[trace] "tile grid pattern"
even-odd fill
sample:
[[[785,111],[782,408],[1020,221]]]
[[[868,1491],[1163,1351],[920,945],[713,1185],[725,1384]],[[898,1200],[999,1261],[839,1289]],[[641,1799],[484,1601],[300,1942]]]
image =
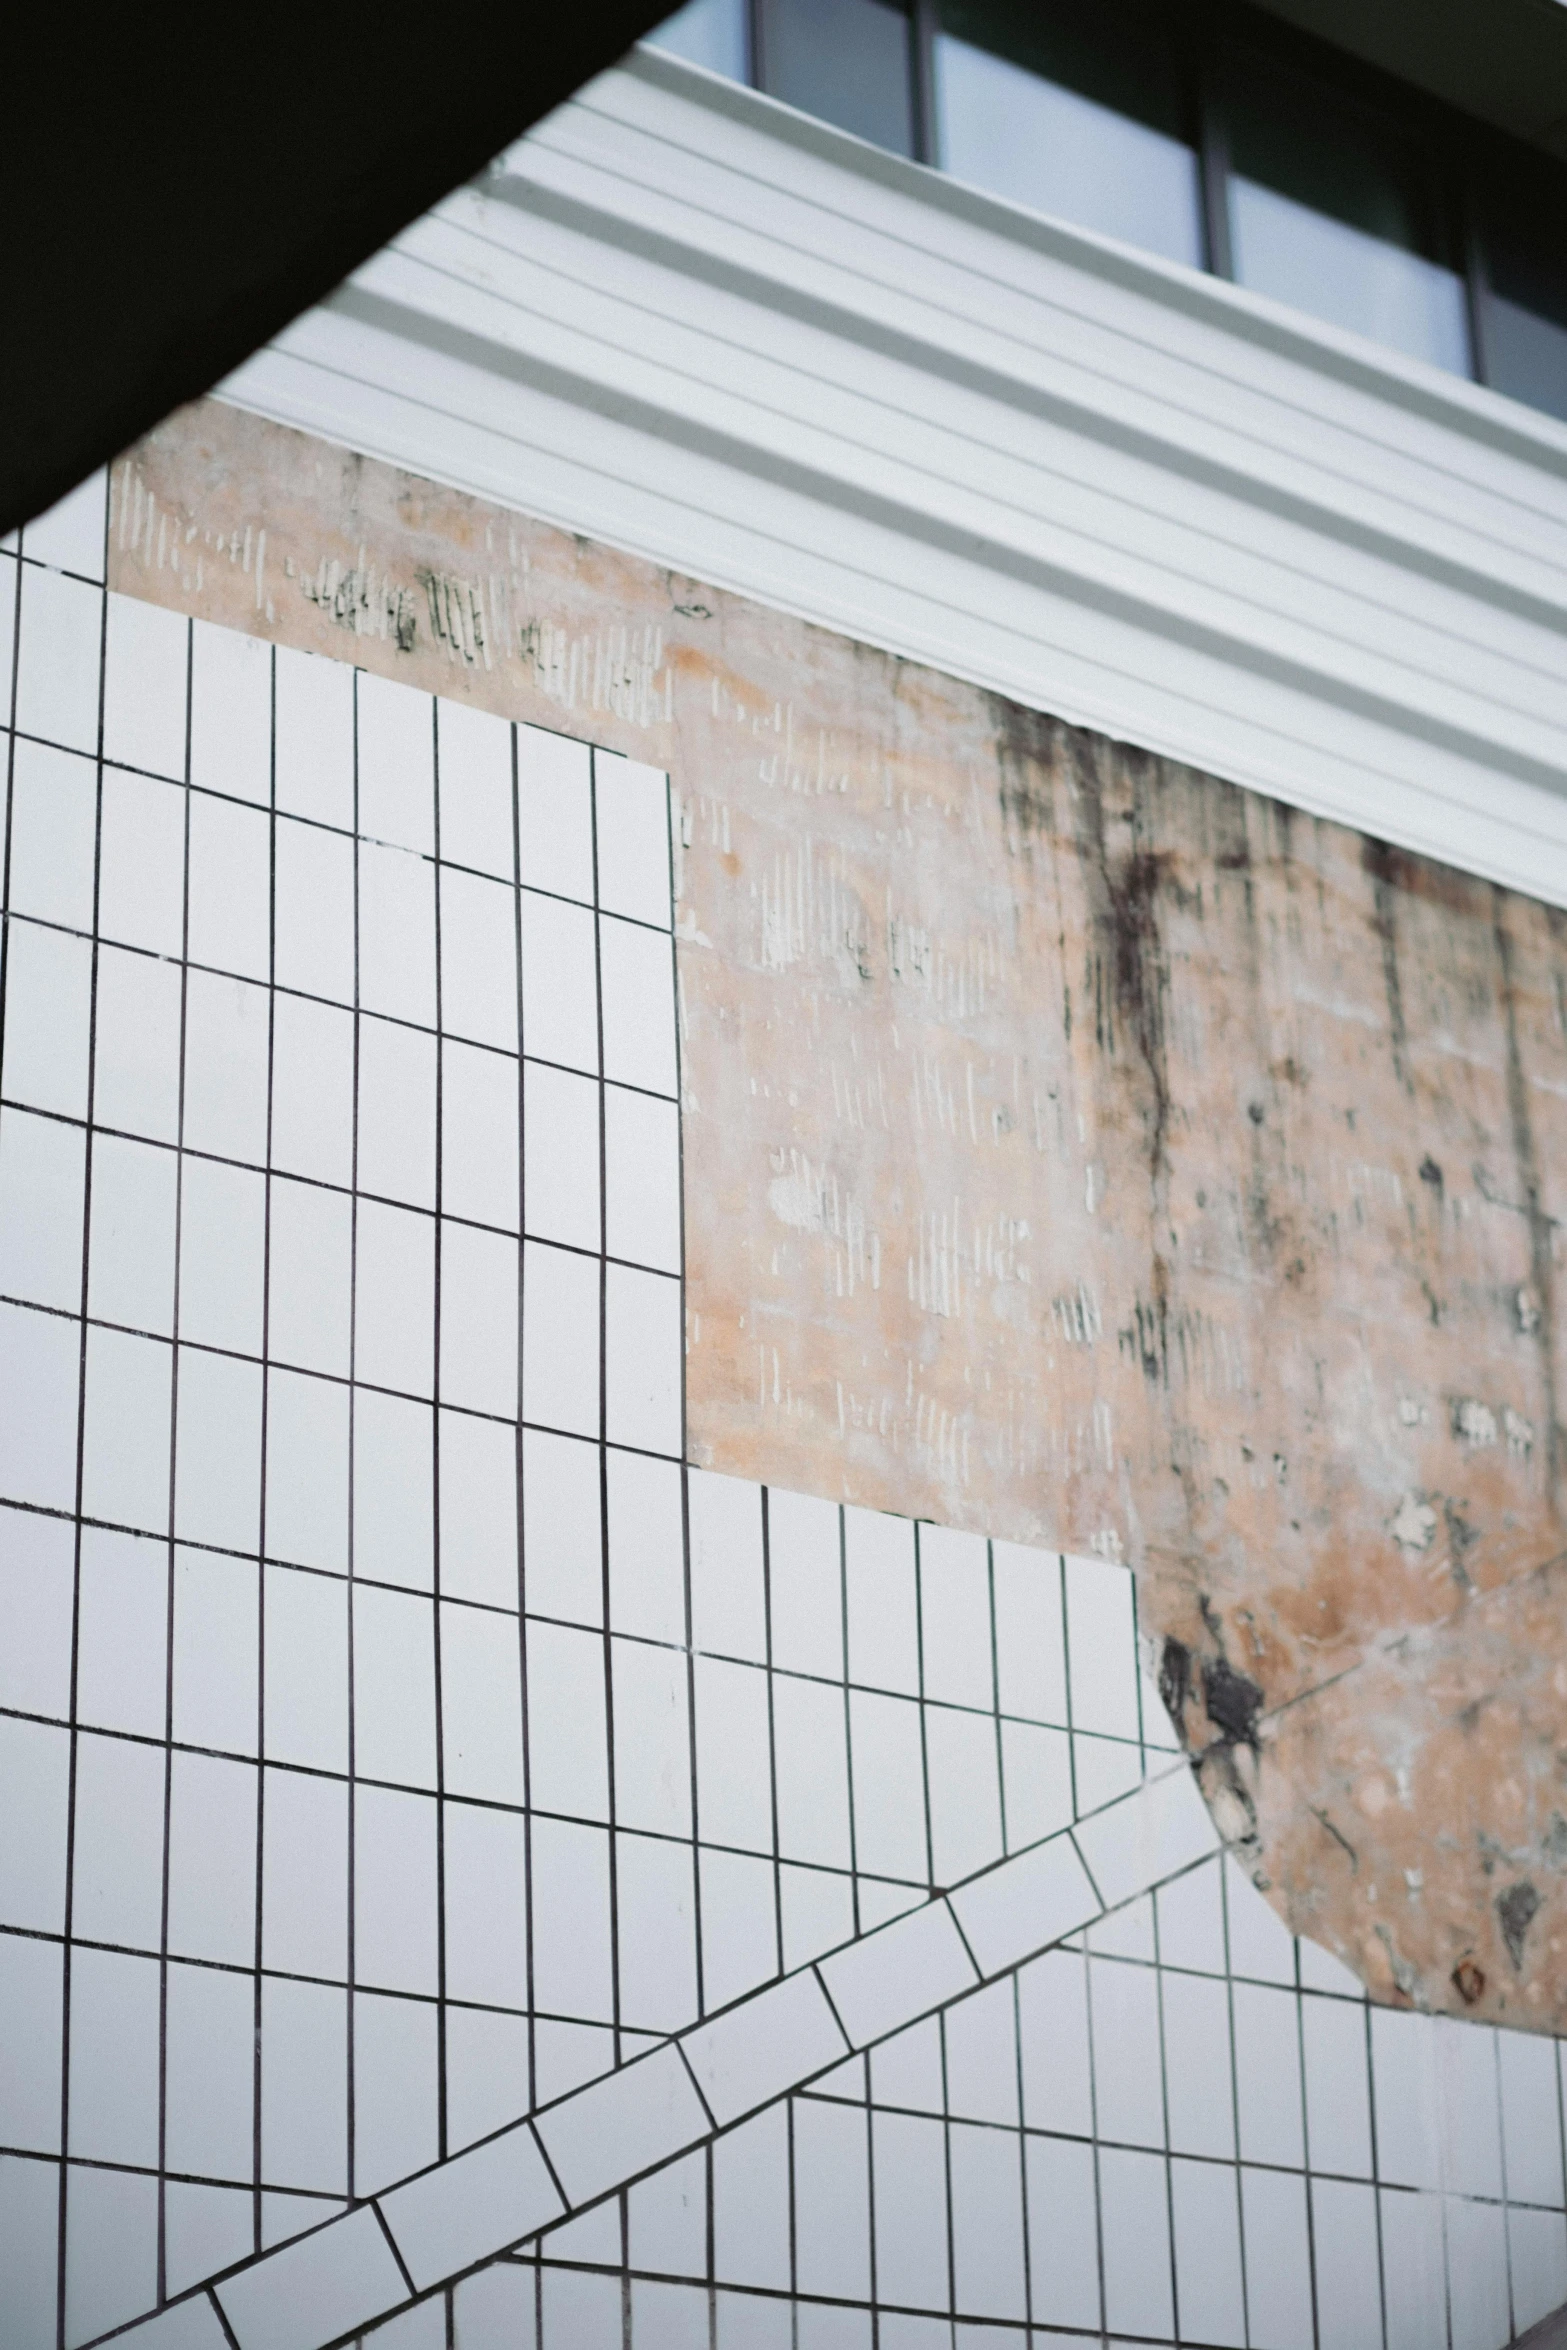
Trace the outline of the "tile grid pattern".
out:
[[[13,2018],[49,2014],[51,1952],[69,1963],[78,1994],[69,2043],[89,2101],[93,2076],[106,2070],[103,2016],[128,2013],[125,1972],[92,1972],[101,1961],[157,1970],[156,2077],[123,2143],[90,2138],[127,2125],[127,2113],[77,2111],[59,2095],[52,2135],[36,2049],[5,2051],[15,2095],[4,2101],[25,2125],[0,2156],[0,2260],[14,2247],[26,2292],[40,2282],[28,2269],[41,2199],[37,2181],[57,2172],[62,2128],[71,2131],[71,2192],[62,2200],[81,2247],[98,2246],[109,2299],[84,2269],[71,2310],[71,2229],[61,2266],[69,2340],[148,2305],[146,2247],[155,2251],[154,2287],[171,2290],[330,2208],[334,2184],[290,2167],[286,2136],[263,2149],[263,2106],[285,2107],[290,2082],[266,2071],[267,2030],[253,2068],[244,2159],[180,2160],[192,2153],[193,2051],[255,2046],[255,2017],[287,2044],[289,1995],[320,1992],[338,2003],[341,2054],[331,2057],[345,2079],[350,2034],[361,2093],[341,2101],[339,2194],[396,2176],[1134,1783],[1145,1766],[1143,1735],[1160,1742],[1157,1702],[1144,1706],[1137,1675],[1129,1577],[1091,1562],[1049,1561],[694,1475],[682,1500],[678,1455],[678,1339],[658,1368],[645,1348],[641,1404],[663,1383],[665,1421],[655,1443],[605,1447],[605,1433],[650,1435],[609,1422],[612,1411],[639,1407],[632,1381],[611,1393],[610,1229],[612,1195],[634,1244],[622,1241],[620,1264],[674,1287],[679,1271],[678,1158],[659,1193],[654,1152],[642,1130],[621,1155],[630,1172],[616,1188],[609,1104],[669,1104],[663,1132],[678,1153],[672,1031],[655,1085],[603,1085],[609,998],[594,972],[553,994],[564,1050],[523,1063],[523,1085],[539,1085],[521,1128],[528,1248],[547,1292],[556,1256],[590,1265],[597,1354],[584,1366],[582,1316],[568,1296],[535,1351],[550,1368],[529,1411],[527,1330],[521,1371],[528,1613],[518,1614],[511,1533],[495,1536],[494,1471],[472,1449],[473,1431],[494,1425],[516,1431],[517,1399],[459,1391],[454,1408],[446,1344],[432,1345],[430,1367],[380,1381],[359,1351],[396,1343],[355,1310],[347,1315],[347,1381],[312,1355],[295,1306],[293,1360],[288,1345],[272,1345],[274,1217],[267,1210],[306,1189],[347,1193],[353,1266],[374,1255],[378,1219],[441,1215],[450,1230],[516,1242],[516,1207],[473,1194],[506,1159],[470,1099],[486,1055],[505,1061],[519,1041],[513,1028],[495,1040],[493,967],[464,996],[463,948],[484,931],[482,887],[447,914],[446,873],[458,873],[452,833],[477,853],[462,879],[512,887],[522,813],[511,780],[508,729],[502,798],[512,840],[497,855],[471,804],[439,840],[431,762],[430,839],[409,839],[409,793],[398,781],[401,746],[439,741],[443,781],[496,775],[495,732],[456,733],[467,714],[359,681],[348,741],[357,737],[358,825],[344,828],[291,812],[270,726],[264,761],[243,721],[262,670],[269,719],[295,696],[294,745],[331,736],[347,674],[105,599],[101,578],[102,495],[96,513],[78,499],[29,537],[32,562],[0,558],[0,592],[10,601],[20,569],[26,583],[7,649],[18,645],[7,829],[8,939],[27,942],[7,953],[3,985],[21,972],[0,1072],[0,1294],[9,1334],[72,1316],[78,1390],[85,1360],[86,1415],[73,1388],[72,1478],[101,1474],[122,1504],[89,1511],[79,1555],[63,1577],[51,1538],[68,1524],[64,1502],[39,1496],[24,1482],[50,1448],[46,1379],[18,1391],[34,1405],[33,1425],[14,1434],[2,1490],[30,1510],[7,1510],[0,1572],[10,1569],[6,1601],[24,1635],[0,1666],[0,1735],[18,1784],[38,1787],[37,1818],[49,1817],[50,1740],[28,1734],[70,1723],[64,1813],[75,1865],[58,1866],[48,1853],[6,1853],[6,1924]],[[976,2093],[931,2083],[962,2079],[966,2059],[952,2053],[966,2030],[949,2018],[938,2060],[910,2051],[869,2100],[876,2119],[864,2121],[864,2078],[777,2109],[786,2169],[774,2178],[770,2209],[787,2217],[789,2259],[753,2279],[733,2245],[724,2183],[731,2155],[698,2156],[677,2189],[650,2184],[601,2214],[547,2239],[546,2250],[581,2263],[605,2261],[625,2284],[635,2269],[817,2294],[800,2302],[802,2341],[823,2309],[822,2326],[870,2324],[873,2301],[886,2341],[902,2326],[952,2324],[952,2311],[1002,2328],[1011,2314],[994,2294],[975,2305],[959,2257],[952,2145],[967,2149],[977,2131],[1018,2131],[975,2109]],[[1510,2261],[1512,2302],[1522,2324],[1533,2298],[1562,2271],[1559,2118],[1547,2138],[1539,2053],[1545,2045],[1366,2013],[1375,2058],[1337,2061],[1353,2102],[1356,2061],[1364,2099],[1375,2083],[1381,2192],[1375,2235],[1381,2296],[1407,2271],[1452,2301],[1454,2343],[1501,2341]],[[1078,2114],[1025,2096],[1021,2162],[1042,2144],[1088,2150],[1094,2193],[1078,2208],[1098,2236],[1137,2207],[1125,2156],[1163,2163],[1163,2235],[1155,2231],[1169,2282],[1144,2303],[1108,2263],[1109,2323],[1151,2322],[1180,2296],[1182,2339],[1210,2338],[1192,2330],[1207,2290],[1214,2339],[1241,2339],[1233,2290],[1238,2248],[1206,2259],[1183,2216],[1194,2203],[1184,2182],[1204,2160],[1229,2163],[1246,2219],[1245,2179],[1272,2173],[1241,2101],[1260,2043],[1249,2013],[1244,1963],[1216,1967],[1233,2022],[1227,2061],[1241,2169],[1206,2142],[1195,2142],[1168,2082],[1172,2054],[1190,2041],[1192,1995],[1149,1924],[1140,1941],[1068,1963],[1088,1968],[1075,2061],[1089,2070],[1089,2104]],[[206,1682],[233,1650],[231,1568],[247,1559],[256,1583],[249,1648],[239,1645],[258,1679],[266,1607],[269,1700],[322,1635],[320,1611],[297,1627],[292,1651],[270,1637],[310,1584],[341,1593],[353,1522],[353,1608],[341,1608],[341,1698],[347,1756],[301,1756],[287,1745],[298,1724],[318,1710],[323,1684],[306,1680],[282,1709],[263,1707],[266,1793],[258,1786],[251,1811],[228,1800],[241,1757],[256,1755],[210,1719],[194,1735],[178,1716],[199,1685],[180,1676],[181,1637],[188,1632]],[[264,1823],[287,1822],[292,1797],[298,1848],[321,1852],[325,1810],[307,1808],[321,1793],[353,1784],[329,1823],[359,1896],[344,1906],[340,1961],[264,1966],[264,1897],[270,1883],[273,1915],[287,1872],[268,1878]],[[290,986],[279,943],[286,939],[295,832],[347,839],[360,886],[341,896],[359,950],[348,986]],[[837,2177],[845,2159],[870,2181],[912,2179],[915,2205],[934,2177],[929,2124],[946,2133],[945,2284],[926,2272],[912,2283],[882,2213],[893,2187],[860,2189],[859,2250],[822,2255],[822,2200],[801,2202],[801,2180]],[[212,1363],[270,1365],[259,1387],[269,1455],[276,1447],[287,1473],[264,1479],[256,1472],[255,1535],[202,1523],[203,1493],[182,1485],[182,1464],[205,1456],[234,1484],[223,1418],[243,1418],[244,1397],[235,1386],[209,1399],[206,1420],[183,1416]],[[354,1027],[347,1088],[348,1181],[333,1182],[329,1138],[312,1131],[286,1081],[291,1020],[317,1020],[313,1080],[330,1064],[320,1015],[339,1014]],[[541,917],[543,995],[563,953],[559,923],[578,908],[601,935],[624,918],[604,911],[606,878],[591,871],[594,831],[578,835],[590,851],[585,877],[534,870],[571,886],[517,895],[525,1004],[529,989],[530,914]],[[167,1463],[161,1496],[136,1487],[135,1464],[93,1453],[95,1430],[135,1423],[135,1383],[177,1328],[169,1409],[149,1456]],[[200,1118],[243,1127],[245,1042],[215,1015],[202,1026],[216,974],[235,1004],[269,980],[260,1149],[225,1148],[223,1133],[191,1131]],[[254,1173],[263,1187],[259,1348],[186,1317],[212,1310],[213,1293],[244,1284],[242,1184],[208,1196],[201,1186]],[[171,1219],[147,1167],[182,1143],[173,1196],[166,1309],[98,1308],[99,1282],[132,1281],[138,1261],[158,1256],[148,1239]],[[1500,2151],[1444,2170],[1443,2137],[1486,2148],[1484,2131],[1473,2135],[1473,2080],[1463,2069],[1482,2044],[1508,2086],[1503,2108],[1512,2196],[1501,2206]],[[497,1705],[486,1701],[484,1659],[464,1673],[463,1635],[447,1629],[498,1615],[510,1622],[520,1666],[540,1648],[540,1663]],[[553,806],[589,792],[587,753],[522,730],[517,774],[526,793],[530,765]],[[593,1993],[574,1982],[564,1999],[551,2001],[548,1920],[571,1885],[602,1885],[603,1928],[568,1917],[556,1983],[584,1970],[583,1951],[604,1953]],[[48,1089],[70,1070],[71,959],[61,948],[85,944],[90,1104],[62,1100]],[[1039,2321],[1084,2323],[1049,2264],[1028,2256],[1027,2228],[995,2262],[1001,2277],[1025,2262],[1026,2305]],[[387,2031],[387,2016],[434,2016],[432,2086],[425,2111],[386,2113],[387,2091],[419,2071],[430,2045]],[[257,814],[271,836],[265,923],[247,925],[241,819]],[[533,1892],[532,1938],[521,1916],[476,1909],[465,1935],[452,1918],[474,1884],[513,1878]],[[1018,1978],[1015,2051],[1008,2065],[1037,2076],[1041,2001],[1035,1973]],[[525,1982],[496,1986],[455,1980],[454,1954],[527,1950]],[[173,971],[180,991],[173,1086],[159,1093],[157,977]],[[220,1859],[237,1817],[249,1818],[255,1877],[248,1908],[224,1882]],[[426,928],[433,1015],[375,990],[406,986],[403,951]],[[99,1336],[145,1350],[119,1365],[121,1388],[97,1422],[92,1353]],[[1307,2223],[1334,2184],[1360,2193],[1346,2223],[1365,2254],[1365,2157],[1346,2161],[1341,2177],[1313,2176]],[[348,1470],[347,1435],[325,1461],[308,1444],[340,1382],[353,1414],[354,1472]],[[395,1405],[442,1412],[412,1448],[406,1418],[383,1430],[375,1455],[360,1437],[376,1411]],[[438,1039],[432,1071],[376,1062],[389,1036]],[[430,1250],[427,1297],[431,1329],[449,1294],[460,1307],[463,1271],[448,1288],[446,1250]],[[461,1840],[479,1818],[520,1824],[521,1845],[473,1852]],[[683,1851],[681,1882],[660,1901],[649,1896],[647,1854]],[[201,1947],[209,1931],[189,1897],[193,1882],[222,1897],[210,1899],[219,1944],[238,1917],[250,1940]],[[36,1147],[39,1133],[84,1135],[93,1118],[90,1189],[85,1150],[79,1172],[67,1151]],[[700,2216],[700,2260],[684,2219],[678,2257],[657,2257],[674,2206]],[[403,865],[436,865],[444,886],[424,903],[408,891]],[[39,2288],[36,2331],[18,2340],[54,2338],[55,2277]],[[393,1908],[423,1913],[418,1948],[394,1948]],[[1228,1890],[1231,1939],[1237,1916],[1271,1918],[1238,1879]],[[398,1480],[407,1454],[421,1449],[431,1461],[428,1495]],[[143,852],[177,833],[180,874],[175,885]],[[248,1980],[247,2034],[212,1985]],[[152,1854],[140,1889],[106,1854],[119,1835],[131,1860]],[[591,1043],[569,1036],[573,1001],[600,1005]],[[1385,2153],[1387,2113],[1411,2108],[1421,2122]],[[1310,1967],[1324,1963],[1305,1950],[1310,1996],[1296,2036],[1305,2048],[1307,2018],[1332,1994],[1310,1984]],[[846,2112],[859,2130],[863,2154],[833,2156]],[[429,1609],[429,1633],[410,1639],[397,1603]],[[150,1880],[158,1888],[152,1922],[125,1926]],[[669,2282],[647,2307],[694,2309]],[[1359,2328],[1365,2303],[1365,2258],[1346,2323]],[[607,778],[636,786],[636,772],[600,761],[600,798]],[[1321,2341],[1361,2339],[1361,2331],[1333,2331],[1333,2311],[1318,2320]],[[408,1260],[391,1252],[397,1298],[409,1295]],[[449,1350],[455,1377],[475,1375],[474,1351]],[[317,2137],[320,2111],[301,2116],[294,2147]],[[522,1728],[524,1686],[549,1717]],[[62,1221],[74,1232],[75,1277],[68,1248],[50,1258]],[[1311,2339],[1295,2307],[1278,2340]],[[435,1461],[455,1459],[458,1472],[435,1494]],[[1158,1984],[1153,2003],[1123,1983],[1145,1975]],[[330,943],[334,909],[317,906],[315,928]],[[117,1089],[118,1115],[105,1115],[100,1077]],[[1261,2311],[1249,2316],[1252,2340],[1274,2338]],[[302,2080],[322,2052],[320,2036],[295,2067]],[[546,861],[562,845],[538,834],[528,844]],[[1146,2082],[1160,2080],[1158,2121],[1149,2120]],[[492,1377],[496,1356],[478,1349],[477,1376]],[[1046,1575],[1056,1588],[1050,1611],[1036,1604]],[[301,779],[299,793],[330,787],[320,772]],[[367,776],[367,743],[384,761],[379,778]],[[220,1687],[214,1713],[235,1702],[235,1683]],[[512,1578],[511,1611],[497,1605],[497,1586]],[[170,822],[162,795],[183,795],[183,809]],[[571,1086],[598,1096],[586,1119]],[[935,2300],[948,2314],[898,2317]],[[170,928],[158,933],[159,908],[178,904]],[[445,730],[449,723],[466,762],[459,772]],[[765,2293],[736,2307],[776,2311]],[[515,996],[517,916],[507,983]],[[1396,2293],[1386,2340],[1398,2350]],[[440,1089],[435,1113],[409,1109]],[[626,2014],[626,1991],[654,2003]],[[529,1153],[528,1136],[549,1136],[550,1149]],[[246,962],[246,941],[265,938],[256,961]],[[95,1253],[99,1231],[125,1237]],[[564,1465],[592,1457],[587,1479]],[[63,1942],[64,1903],[78,1931]],[[364,806],[366,789],[380,791],[373,817]],[[1144,2079],[1143,2111],[1127,2073]],[[541,2279],[589,2272],[545,2267]],[[854,2193],[838,2198],[843,2212],[857,2210]]]

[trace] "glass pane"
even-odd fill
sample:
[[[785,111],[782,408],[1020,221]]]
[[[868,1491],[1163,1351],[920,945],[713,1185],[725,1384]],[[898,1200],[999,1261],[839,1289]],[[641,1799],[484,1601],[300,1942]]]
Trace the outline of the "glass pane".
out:
[[[1181,76],[1173,45],[1156,27],[1119,9],[1033,8],[1013,0],[943,0],[935,46],[939,155],[944,169],[990,192],[1197,268],[1203,262],[1197,159],[1185,137]]]
[[[943,163],[955,175],[1008,199],[1196,267],[1202,263],[1195,158],[1183,144],[1028,71],[951,37],[939,36],[937,44],[938,115]]]
[[[1563,228],[1567,190],[1561,175],[1542,170],[1529,182],[1518,179],[1510,168],[1509,201],[1492,200],[1481,207],[1489,289],[1485,307],[1485,360],[1488,379],[1496,389],[1567,420],[1567,235]]]
[[[690,0],[645,37],[648,44],[718,73],[743,82],[749,78],[746,0]]]
[[[883,0],[763,0],[760,71],[764,87],[775,97],[880,146],[907,156],[914,152],[909,19],[905,9]]]
[[[1339,326],[1459,374],[1471,371],[1464,286],[1451,261],[1434,186],[1422,159],[1396,135],[1312,84],[1269,65],[1238,63],[1226,78],[1225,107],[1230,145],[1230,220],[1236,280]]]

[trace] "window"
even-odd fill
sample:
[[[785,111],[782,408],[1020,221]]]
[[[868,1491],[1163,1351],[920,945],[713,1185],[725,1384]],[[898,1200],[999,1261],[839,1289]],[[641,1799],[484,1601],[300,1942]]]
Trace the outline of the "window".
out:
[[[760,82],[772,96],[894,152],[909,156],[915,153],[911,27],[907,10],[886,0],[762,0],[758,12]]]
[[[691,0],[651,36],[654,45],[736,79],[896,153],[937,165],[976,188],[1189,267],[1206,268],[1309,315],[1567,420],[1567,174],[1560,165],[1284,26],[1246,0]]]
[[[1236,59],[1223,78],[1222,119],[1228,146],[1229,225],[1236,281],[1347,329],[1458,374],[1471,372],[1464,282],[1451,263],[1437,186],[1420,153],[1387,124],[1338,99],[1332,90],[1259,59]]]
[[[934,41],[938,158],[955,175],[1003,197],[1199,268],[1204,261],[1197,156],[1187,136],[1180,64],[1167,33],[1151,21],[1119,20],[1113,10],[1067,6],[1042,9],[1020,0],[944,0]]]
[[[729,78],[742,81],[750,80],[749,11],[746,0],[691,0],[647,36],[649,44]]]
[[[1567,250],[1562,231],[1564,211],[1560,192],[1543,169],[1533,176],[1508,174],[1482,206],[1479,227],[1485,279],[1481,310],[1485,378],[1500,390],[1567,421]]]

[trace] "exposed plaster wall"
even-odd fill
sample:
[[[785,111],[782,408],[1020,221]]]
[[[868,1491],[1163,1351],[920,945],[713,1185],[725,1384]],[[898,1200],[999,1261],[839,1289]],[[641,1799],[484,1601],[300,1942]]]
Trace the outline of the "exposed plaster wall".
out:
[[[1567,2028],[1567,1651],[1551,1563],[1564,1548],[1557,1233],[1567,1169],[1567,917],[629,558],[208,403],[173,420],[116,471],[110,585],[544,724],[558,723],[670,768],[683,810],[680,892],[692,1457],[769,1481],[1131,1561],[1213,1803],[1294,1924],[1337,1948],[1383,1996]]]

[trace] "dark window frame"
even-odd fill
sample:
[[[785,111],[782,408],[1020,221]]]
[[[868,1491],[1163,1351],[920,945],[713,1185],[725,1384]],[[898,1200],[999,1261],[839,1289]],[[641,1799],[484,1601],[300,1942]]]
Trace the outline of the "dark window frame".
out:
[[[1188,132],[1197,162],[1205,273],[1234,281],[1229,201],[1229,145],[1220,86],[1226,58],[1248,51],[1303,74],[1357,108],[1374,112],[1417,157],[1464,289],[1472,380],[1493,384],[1494,355],[1489,313],[1491,284],[1486,235],[1487,195],[1526,172],[1559,179],[1567,221],[1567,166],[1525,144],[1242,0],[1171,0],[1168,14],[1181,66]],[[886,0],[909,18],[910,113],[915,161],[939,169],[933,46],[939,26],[939,0]],[[767,88],[763,0],[744,0],[748,72],[752,87]]]

